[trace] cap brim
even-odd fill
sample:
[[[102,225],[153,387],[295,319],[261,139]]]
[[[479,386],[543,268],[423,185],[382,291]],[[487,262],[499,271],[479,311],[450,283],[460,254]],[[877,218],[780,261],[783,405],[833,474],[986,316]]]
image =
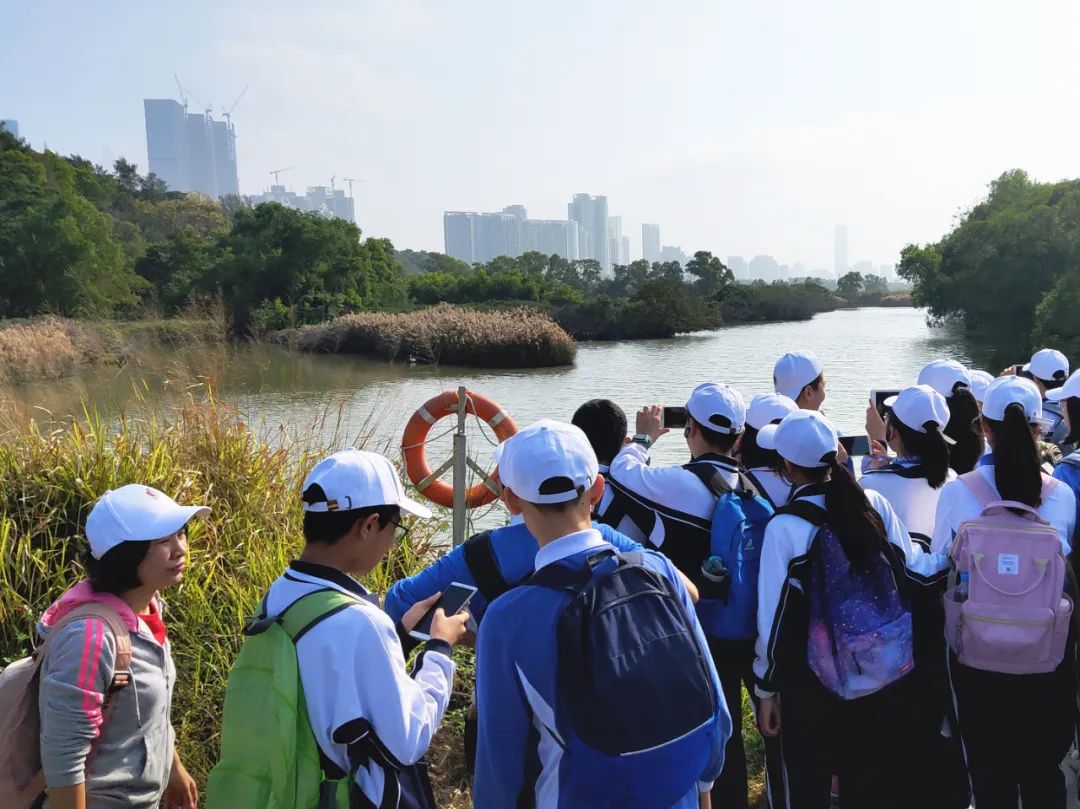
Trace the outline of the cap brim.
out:
[[[895,405],[899,395],[894,395],[889,397],[887,397],[882,403],[884,407],[891,408]]]
[[[775,439],[777,430],[779,425],[773,424],[768,424],[759,431],[757,437],[757,443],[762,449],[775,451],[776,447]]]
[[[1069,398],[1073,398],[1073,394],[1071,394],[1062,387],[1053,389],[1046,392],[1045,397],[1047,400],[1058,402]]]
[[[171,510],[167,515],[162,515],[153,526],[153,533],[157,535],[146,539],[146,541],[153,541],[171,536],[186,526],[192,519],[209,515],[211,511],[210,507],[200,506],[182,506],[178,505],[175,510]]]
[[[415,517],[426,520],[431,518],[433,515],[432,511],[411,498],[403,497],[398,505],[402,512]]]

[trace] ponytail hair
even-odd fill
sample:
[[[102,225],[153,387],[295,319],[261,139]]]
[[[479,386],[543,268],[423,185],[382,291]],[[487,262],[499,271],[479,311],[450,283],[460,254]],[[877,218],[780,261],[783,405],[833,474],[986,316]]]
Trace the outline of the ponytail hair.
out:
[[[825,490],[825,507],[829,524],[839,540],[849,562],[856,567],[869,568],[877,554],[881,552],[887,539],[883,520],[871,504],[849,470],[837,460],[835,453],[830,453],[829,466],[816,468],[797,467],[808,479],[823,483]]]
[[[978,403],[969,387],[958,382],[948,400],[950,418],[944,433],[955,442],[949,453],[949,465],[959,474],[964,474],[974,469],[983,453],[983,439],[976,425],[979,414]]]
[[[997,489],[1002,499],[1020,502],[1035,508],[1041,505],[1042,471],[1038,449],[1030,424],[1021,404],[1013,402],[1006,407],[1003,421],[984,419],[994,437],[993,448],[995,481]]]
[[[782,471],[783,462],[779,455],[776,451],[763,449],[757,441],[759,430],[747,425],[744,430],[742,439],[739,445],[739,458],[741,466],[745,469],[752,469],[765,467],[777,471]]]
[[[888,423],[899,433],[907,455],[919,458],[926,472],[926,479],[931,488],[938,489],[946,482],[950,464],[950,448],[936,422],[927,422],[924,426],[925,432],[916,431],[891,414]]]

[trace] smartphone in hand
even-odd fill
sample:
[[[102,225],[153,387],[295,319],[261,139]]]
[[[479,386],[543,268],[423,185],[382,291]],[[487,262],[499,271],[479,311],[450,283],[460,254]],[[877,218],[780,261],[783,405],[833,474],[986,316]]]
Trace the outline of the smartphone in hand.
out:
[[[870,447],[869,438],[865,435],[856,435],[852,436],[841,436],[838,440],[850,457],[863,456],[868,456],[870,453]]]
[[[885,418],[887,409],[884,404],[885,400],[891,397],[899,394],[900,390],[888,389],[876,389],[871,391],[871,400],[874,404],[876,409],[883,419]]]
[[[447,616],[451,616],[461,612],[466,606],[477,591],[477,587],[457,582],[453,582],[447,586],[437,603],[426,613],[409,633],[411,637],[423,641],[430,639],[430,634],[433,617],[437,609],[442,608]]]
[[[685,407],[667,406],[663,406],[662,411],[661,428],[682,428],[686,426],[688,419],[688,412]]]

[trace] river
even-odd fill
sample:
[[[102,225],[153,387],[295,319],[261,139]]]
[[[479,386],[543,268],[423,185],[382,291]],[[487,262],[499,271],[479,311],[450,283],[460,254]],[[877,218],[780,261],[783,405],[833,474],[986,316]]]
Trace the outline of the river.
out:
[[[98,368],[71,379],[18,386],[12,393],[26,415],[61,417],[81,412],[83,402],[109,416],[141,399],[153,405],[174,402],[178,393],[201,397],[210,386],[219,398],[242,409],[252,423],[274,429],[281,424],[301,432],[315,432],[322,443],[343,445],[369,438],[378,449],[396,446],[406,419],[419,405],[442,390],[463,384],[500,402],[521,427],[543,416],[568,420],[577,406],[591,397],[608,397],[619,403],[632,419],[634,409],[648,403],[683,404],[694,385],[706,380],[723,381],[740,389],[747,397],[771,390],[771,366],[785,349],[812,349],[824,362],[828,397],[824,409],[843,432],[860,432],[869,390],[913,384],[920,368],[931,359],[947,357],[970,363],[970,349],[957,332],[927,327],[923,311],[907,308],[868,308],[824,313],[809,321],[737,326],[669,339],[581,344],[574,367],[524,370],[487,370],[390,364],[352,356],[300,355],[269,346],[187,349],[154,354],[122,369]],[[685,444],[678,433],[661,438],[653,454],[657,463],[676,463],[685,458]],[[470,426],[477,456],[486,460],[487,442]],[[430,452],[436,463],[449,446],[441,441]]]

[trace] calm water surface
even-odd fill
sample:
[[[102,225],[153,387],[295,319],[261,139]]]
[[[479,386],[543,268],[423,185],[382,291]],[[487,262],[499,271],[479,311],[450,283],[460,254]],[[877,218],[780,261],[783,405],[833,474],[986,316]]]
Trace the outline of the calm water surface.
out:
[[[353,443],[366,435],[378,447],[396,446],[409,415],[426,399],[461,383],[500,402],[521,427],[542,416],[568,420],[580,402],[600,395],[615,400],[630,414],[647,403],[683,404],[692,388],[703,380],[723,381],[740,389],[747,397],[771,390],[771,365],[785,349],[812,349],[824,362],[828,396],[824,410],[844,432],[860,432],[868,394],[873,387],[897,387],[914,383],[918,370],[932,358],[951,357],[970,364],[969,350],[958,333],[927,327],[922,311],[905,308],[871,308],[822,314],[810,321],[743,326],[661,340],[581,344],[575,367],[510,371],[395,365],[355,357],[294,355],[271,347],[192,349],[143,358],[137,367],[94,371],[71,380],[20,386],[14,395],[28,414],[79,415],[83,403],[111,415],[139,398],[167,406],[180,393],[201,397],[210,385],[218,397],[240,408],[254,424],[316,432],[325,443]],[[654,454],[659,464],[685,460],[685,442],[674,432],[659,441]],[[487,441],[471,426],[477,456],[486,461]],[[436,460],[450,444],[442,442],[430,451]]]

